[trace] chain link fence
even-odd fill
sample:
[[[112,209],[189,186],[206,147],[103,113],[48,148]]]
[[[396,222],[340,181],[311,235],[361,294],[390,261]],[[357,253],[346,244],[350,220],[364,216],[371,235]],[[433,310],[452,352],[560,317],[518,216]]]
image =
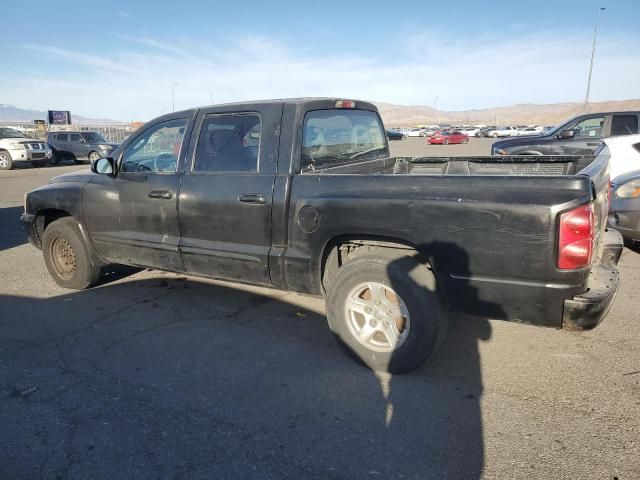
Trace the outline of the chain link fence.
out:
[[[83,124],[61,125],[35,124],[32,122],[0,122],[0,127],[5,127],[12,128],[19,131],[29,137],[44,140],[48,132],[62,132],[66,131],[95,132],[99,133],[111,142],[121,143],[141,125],[128,123],[103,125],[97,124]]]

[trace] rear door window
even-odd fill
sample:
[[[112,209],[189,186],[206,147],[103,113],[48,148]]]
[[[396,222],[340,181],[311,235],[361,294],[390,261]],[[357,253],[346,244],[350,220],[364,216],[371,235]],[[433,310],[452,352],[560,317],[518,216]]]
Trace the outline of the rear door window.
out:
[[[614,115],[612,121],[611,134],[612,136],[621,135],[638,134],[638,119],[636,115]]]
[[[57,134],[56,136],[56,140],[60,142],[68,141],[67,140],[68,134]]]
[[[258,114],[250,113],[226,114],[218,114],[210,115],[204,118],[198,141],[193,172],[258,172],[259,153],[261,134],[261,120]]]
[[[72,142],[80,142],[80,134],[70,134],[69,136],[69,140]]]

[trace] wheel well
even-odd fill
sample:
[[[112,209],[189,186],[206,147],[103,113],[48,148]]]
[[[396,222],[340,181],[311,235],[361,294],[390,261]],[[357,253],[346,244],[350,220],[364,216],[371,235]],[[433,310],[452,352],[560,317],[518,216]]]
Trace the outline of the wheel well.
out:
[[[36,223],[35,221],[37,235],[41,239],[44,232],[48,225],[60,218],[72,216],[69,212],[59,209],[44,209],[38,211],[36,215]]]
[[[544,154],[540,152],[535,150],[525,150],[521,151],[513,152],[512,155],[521,155],[540,156]]]
[[[418,252],[415,246],[408,242],[399,239],[369,236],[365,237],[341,236],[333,239],[326,244],[321,258],[320,273],[320,284],[322,291],[326,290],[342,265],[353,259],[363,255],[372,254],[381,254],[390,258],[395,258],[410,252],[421,257],[420,262],[433,271],[430,260],[425,256]]]

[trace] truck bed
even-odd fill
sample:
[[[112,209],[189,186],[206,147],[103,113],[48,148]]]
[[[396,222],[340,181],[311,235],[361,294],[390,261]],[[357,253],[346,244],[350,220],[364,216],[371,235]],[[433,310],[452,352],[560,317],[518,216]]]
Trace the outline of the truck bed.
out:
[[[308,170],[308,172],[331,174],[398,174],[421,175],[466,175],[551,176],[560,176],[575,175],[585,168],[594,160],[595,156],[532,156],[484,156],[462,157],[393,157],[373,160],[365,162],[359,161],[348,164],[314,170]]]

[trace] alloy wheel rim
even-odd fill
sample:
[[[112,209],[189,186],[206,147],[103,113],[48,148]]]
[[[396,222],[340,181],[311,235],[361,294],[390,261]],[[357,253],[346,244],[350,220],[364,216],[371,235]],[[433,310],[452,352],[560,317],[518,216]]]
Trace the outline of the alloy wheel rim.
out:
[[[9,162],[5,154],[0,154],[0,167],[4,167],[4,168],[8,167]]]
[[[409,336],[410,328],[410,316],[406,305],[400,296],[390,287],[378,282],[367,282],[359,284],[350,291],[346,298],[345,307],[346,320],[350,333],[360,344],[368,349],[385,353],[392,352],[401,346]]]

